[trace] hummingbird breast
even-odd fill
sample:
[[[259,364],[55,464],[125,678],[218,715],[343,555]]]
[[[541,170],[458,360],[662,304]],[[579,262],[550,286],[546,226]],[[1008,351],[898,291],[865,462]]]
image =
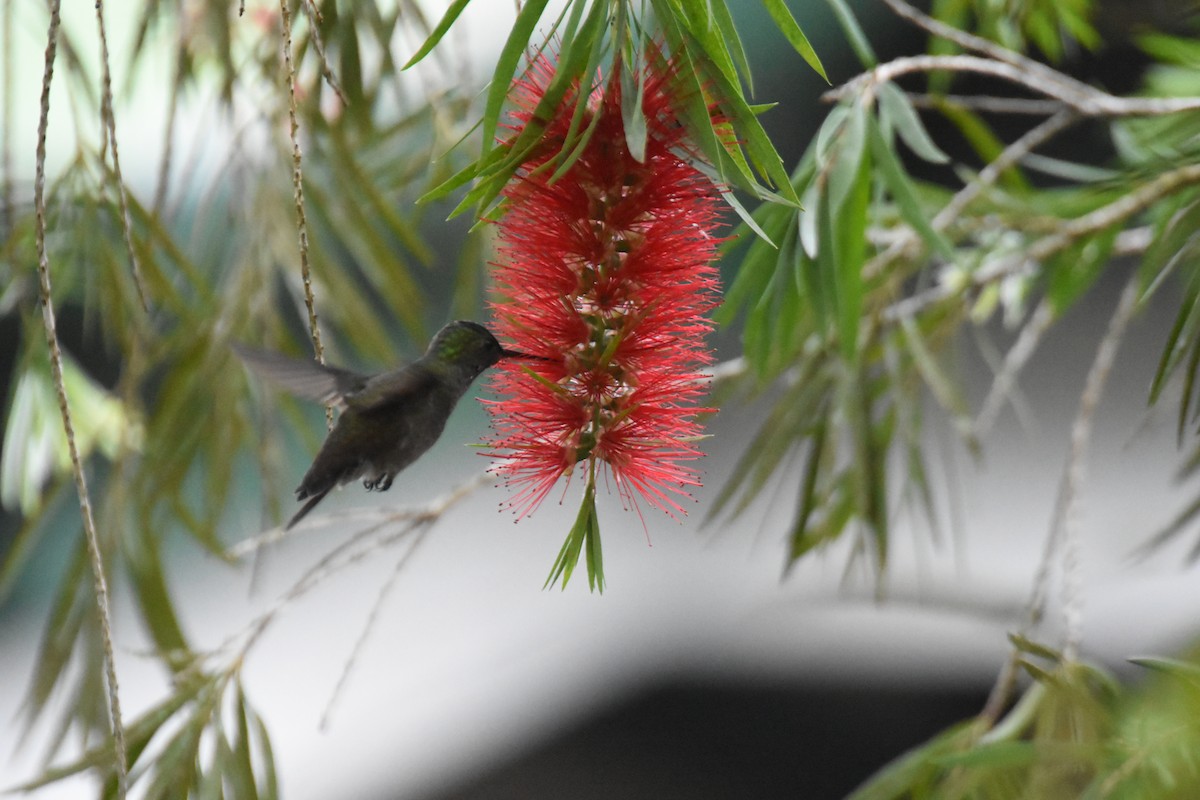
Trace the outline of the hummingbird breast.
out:
[[[341,415],[296,491],[298,499],[314,496],[363,477],[373,478],[386,475],[389,479],[413,463],[436,442],[445,426],[448,410],[439,409],[432,398],[413,399],[407,402],[376,409],[362,410],[347,408]]]

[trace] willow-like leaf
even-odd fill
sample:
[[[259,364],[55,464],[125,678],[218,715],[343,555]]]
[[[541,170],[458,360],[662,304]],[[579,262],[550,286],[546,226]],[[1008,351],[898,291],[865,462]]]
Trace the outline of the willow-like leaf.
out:
[[[406,70],[423,60],[439,43],[468,5],[471,0],[452,0],[447,9],[437,24],[414,55],[400,68]]]
[[[156,531],[145,526],[136,526],[137,533],[125,537],[123,551],[134,590],[139,614],[150,633],[160,657],[177,671],[186,667],[190,661],[188,657],[190,649],[175,610],[168,586]]]
[[[809,439],[809,446],[799,493],[797,512],[788,537],[790,543],[787,565],[788,569],[814,547],[821,543],[822,537],[812,537],[810,525],[814,511],[822,507],[825,498],[818,494],[818,485],[822,470],[826,465],[826,451],[829,429],[828,413],[819,413],[813,427],[813,432]]]
[[[92,598],[85,544],[80,540],[76,544],[60,581],[46,621],[33,672],[31,684],[25,695],[23,707],[27,730],[39,718],[52,694],[63,682],[68,665],[81,640],[81,631],[94,608],[91,603]]]
[[[749,93],[753,96],[754,88],[751,68],[743,45],[728,7],[726,0],[709,0],[709,6],[712,16],[712,22],[716,26],[719,36],[719,40],[724,42],[729,49],[731,59],[737,72],[745,82]]]
[[[856,359],[859,344],[858,340],[864,300],[864,287],[862,271],[866,259],[868,219],[871,201],[871,163],[868,155],[862,152],[852,183],[836,212],[836,225],[830,238],[833,253],[837,266],[835,271],[840,341],[844,358],[850,363]]]
[[[864,69],[873,69],[878,63],[878,59],[866,36],[849,6],[845,0],[825,0],[833,11],[838,23]]]
[[[178,690],[127,724],[126,735],[130,763],[136,764],[153,738],[167,721],[171,719],[181,708],[193,698],[200,687],[200,682],[193,681],[181,684]],[[89,749],[74,761],[55,767],[48,767],[34,780],[16,787],[4,787],[13,791],[30,792],[85,771],[95,769],[106,773],[111,772],[113,749],[110,742]]]
[[[764,4],[777,27],[781,31],[798,54],[829,84],[829,79],[817,54],[792,15],[784,0],[764,0]]]
[[[487,96],[482,125],[482,155],[492,149],[501,112],[513,79],[529,44],[530,38],[547,5],[549,0],[532,0],[523,5],[501,51]],[[573,37],[573,29],[584,4],[579,0],[571,0],[571,19],[563,44],[569,55]],[[596,3],[591,16],[595,16],[604,4]]]
[[[878,124],[872,120],[869,129],[871,151],[880,174],[902,218],[918,233],[929,248],[947,260],[954,260],[954,248],[947,239],[932,226],[929,215],[921,208],[911,182],[891,147],[885,140]]]
[[[949,156],[933,141],[907,95],[894,84],[890,82],[880,86],[877,93],[879,104],[880,123],[884,130],[894,130],[913,153],[923,160],[936,164],[944,164],[949,162]]]
[[[595,504],[595,486],[593,476],[589,475],[578,515],[567,536],[543,588],[548,588],[561,579],[561,588],[565,590],[566,586],[578,563],[581,552],[585,554],[590,589],[602,592],[605,585],[603,570],[599,525]]]
[[[243,687],[238,683],[234,704],[234,716],[236,724],[229,760],[230,767],[224,776],[231,785],[233,797],[257,800],[258,796],[255,768],[253,762],[249,720],[249,713]]]
[[[954,726],[939,734],[927,742],[912,749],[888,763],[848,796],[846,800],[894,800],[905,796],[912,792],[914,797],[934,797],[929,791],[930,785],[942,769],[935,764],[935,760],[968,747],[977,734],[975,724],[968,722]]]
[[[973,447],[977,447],[973,437],[973,429],[970,410],[960,385],[947,375],[928,346],[916,322],[912,318],[905,317],[900,320],[900,329],[903,335],[907,352],[911,357],[913,363],[934,397],[942,408],[951,414],[956,429]]]
[[[1118,226],[1114,226],[1093,236],[1081,239],[1043,266],[1047,274],[1046,297],[1054,308],[1056,315],[1060,315],[1073,306],[1093,285],[1103,272],[1108,263],[1119,230]]]

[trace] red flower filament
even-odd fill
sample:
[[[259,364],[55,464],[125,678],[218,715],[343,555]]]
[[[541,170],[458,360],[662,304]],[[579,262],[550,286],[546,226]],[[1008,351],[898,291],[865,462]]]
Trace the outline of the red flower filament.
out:
[[[592,93],[580,131],[594,124],[592,136],[571,168],[552,182],[555,165],[546,165],[566,136],[576,101],[569,94],[542,134],[544,142],[504,191],[508,208],[499,223],[493,311],[500,335],[516,349],[538,358],[501,361],[492,382],[499,399],[487,403],[495,433],[488,447],[501,460],[494,468],[516,492],[508,503],[520,517],[536,508],[562,476],[584,463],[589,481],[604,464],[624,503],[637,507],[637,495],[669,514],[684,513],[680,502],[699,481],[689,462],[701,455],[695,445],[701,431],[697,403],[706,391],[700,370],[712,360],[703,340],[712,325],[705,315],[716,303],[717,200],[714,185],[689,162],[682,128],[672,110],[669,73],[651,65],[642,76],[647,137],[643,162],[636,160],[627,147],[617,74]],[[540,58],[514,86],[516,132],[528,123],[553,71],[548,62]]]

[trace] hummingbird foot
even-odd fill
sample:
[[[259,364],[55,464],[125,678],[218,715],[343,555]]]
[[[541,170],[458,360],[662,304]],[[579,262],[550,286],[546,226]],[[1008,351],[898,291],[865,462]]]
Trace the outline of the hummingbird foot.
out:
[[[363,484],[364,488],[370,491],[387,491],[393,483],[394,475],[389,473],[382,473],[373,479],[364,479]]]

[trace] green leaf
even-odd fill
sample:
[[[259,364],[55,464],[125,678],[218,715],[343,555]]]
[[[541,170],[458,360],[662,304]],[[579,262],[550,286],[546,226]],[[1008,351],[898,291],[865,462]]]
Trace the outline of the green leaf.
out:
[[[622,95],[621,100],[623,124],[627,146],[630,154],[638,163],[644,163],[648,135],[646,118],[644,111],[644,95],[645,83],[643,73],[628,67],[621,70]]]
[[[425,58],[441,40],[449,30],[471,0],[452,0],[444,15],[416,53],[402,66],[400,70],[406,70]]]
[[[31,514],[22,515],[17,529],[6,544],[7,548],[0,559],[0,607],[3,607],[29,565],[30,560],[47,534],[52,529],[54,521],[70,499],[75,500],[73,481],[64,477],[44,487],[40,506]]]
[[[928,218],[920,206],[909,178],[892,150],[884,139],[878,125],[872,120],[869,128],[871,151],[879,168],[880,173],[902,217],[921,237],[928,246],[948,261],[952,261],[954,257],[954,249],[948,240],[933,228]]]
[[[578,515],[556,559],[543,588],[548,588],[561,578],[562,586],[564,590],[578,562],[581,551],[586,553],[590,589],[602,592],[605,584],[604,580],[598,518],[595,505],[595,487],[593,479],[590,475]]]
[[[85,618],[94,611],[86,546],[78,529],[78,538],[74,545],[74,552],[62,578],[48,616],[29,689],[26,694],[23,707],[30,725],[37,719],[61,679],[75,649]]]
[[[877,65],[878,60],[867,38],[850,8],[844,0],[825,0],[833,11],[851,46],[864,68],[871,69]]]
[[[1184,354],[1189,348],[1189,343],[1200,328],[1200,271],[1195,271],[1190,277],[1184,291],[1184,296],[1171,329],[1167,336],[1150,391],[1149,402],[1152,404],[1157,402],[1170,377],[1174,374]],[[1191,397],[1191,393],[1186,386],[1181,398],[1181,408],[1178,433],[1181,442],[1187,415],[1187,410]],[[1195,341],[1191,341],[1194,352]],[[1185,374],[1185,381],[1190,379]],[[1194,375],[1194,369],[1189,373]]]
[[[1200,665],[1191,662],[1178,659],[1150,656],[1128,657],[1129,662],[1145,668],[1161,672],[1174,678],[1183,680],[1195,686],[1200,686]]]
[[[947,411],[951,413],[956,430],[969,442],[974,442],[973,426],[969,407],[960,387],[945,373],[928,347],[915,321],[910,317],[901,317],[900,327],[908,347],[908,352],[926,384],[939,404]]]
[[[787,566],[788,570],[811,549],[821,543],[820,538],[810,536],[810,523],[813,512],[820,507],[822,498],[817,495],[818,479],[825,456],[829,422],[827,414],[821,414],[810,437],[799,497],[799,507],[788,538],[790,545]]]
[[[234,711],[237,727],[230,753],[229,765],[225,771],[225,777],[231,785],[232,795],[240,800],[259,800],[252,759],[247,705],[243,687],[239,681],[237,687]]]
[[[829,84],[829,79],[819,58],[783,0],[763,0],[765,6],[776,25],[799,55]]]
[[[743,45],[725,0],[708,0],[713,20],[718,30],[720,40],[724,42],[729,49],[737,71],[745,79],[749,93],[754,94],[753,82],[750,65],[745,53]]]
[[[881,120],[886,119],[894,128],[904,142],[920,159],[936,164],[943,164],[949,162],[949,156],[934,143],[907,95],[892,83],[888,82],[879,87],[877,94],[879,99]]]
[[[1035,763],[1049,743],[1028,741],[998,741],[984,744],[977,744],[969,749],[936,757],[931,762],[937,766],[951,768],[985,768],[995,769],[1029,765]]]
[[[680,74],[694,82],[697,92],[689,91],[684,98],[692,110],[686,115],[690,133],[698,134],[702,126],[695,105],[699,106],[711,131],[711,120],[704,97],[715,96],[719,107],[737,132],[741,143],[731,138],[705,134],[698,143],[707,158],[719,169],[723,169],[727,159],[709,149],[714,139],[737,169],[736,175],[721,175],[728,182],[740,178],[739,185],[751,191],[758,190],[754,178],[741,165],[739,151],[743,148],[756,169],[789,202],[799,202],[780,158],[764,129],[745,99],[723,46],[715,42],[715,33],[691,19],[680,20],[666,0],[653,0],[656,12],[663,21],[675,21],[677,25],[665,24],[664,29],[668,39],[678,55]]]
[[[521,59],[529,43],[531,36],[549,0],[529,0],[522,7],[501,51],[488,92],[481,129],[482,135],[482,155],[493,149],[493,142],[501,111]],[[576,15],[582,3],[574,2],[572,11]]]
[[[744,306],[752,306],[761,297],[771,277],[772,271],[778,252],[767,230],[777,230],[788,224],[788,219],[796,213],[791,209],[772,204],[764,204],[756,213],[760,219],[755,221],[756,237],[746,237],[743,230],[740,235],[743,241],[747,242],[744,256],[738,265],[732,281],[725,290],[722,304],[714,316],[719,325],[729,325],[736,317],[738,310]],[[788,227],[796,227],[794,222]],[[740,234],[735,233],[735,241]]]
[[[770,247],[776,247],[771,238],[757,223],[753,217],[737,199],[733,193],[727,190],[722,189],[720,192],[721,196],[747,226]]]
[[[1054,310],[1055,316],[1060,316],[1084,294],[1104,272],[1121,226],[1115,225],[1094,235],[1078,241],[1057,255],[1046,265],[1047,279],[1046,296]]]
[[[828,204],[831,213],[835,218],[840,215],[848,195],[860,180],[866,147],[868,120],[869,116],[861,104],[855,102],[848,107],[844,123],[837,132],[831,151],[832,163],[830,167],[827,192],[829,200]]]
[[[850,795],[846,800],[893,800],[908,796],[911,791],[914,797],[916,788],[929,785],[929,779],[941,770],[935,766],[935,760],[969,747],[977,734],[978,726],[973,721],[954,726],[939,734],[929,741],[912,749],[890,762],[873,775]],[[928,798],[934,795],[919,795]]]
[[[168,589],[157,541],[153,531],[140,528],[135,542],[126,537],[124,550],[137,601],[137,609],[153,638],[158,654],[176,670],[181,669],[190,662],[190,649],[175,612],[175,608]]]
[[[339,19],[339,26],[345,32],[338,38],[341,39],[339,81],[347,98],[349,112],[355,115],[356,119],[366,124],[370,124],[369,107],[363,81],[363,73],[359,48],[359,43],[353,15],[347,15]]]
[[[270,740],[269,732],[264,722],[256,715],[252,715],[259,747],[259,757],[262,764],[263,777],[259,789],[260,797],[264,800],[277,800],[279,796],[278,782],[273,751]]]
[[[859,331],[862,314],[864,289],[862,271],[866,259],[868,214],[869,209],[871,181],[869,160],[864,159],[859,167],[857,179],[838,213],[833,240],[836,263],[839,334],[843,357],[849,362],[857,359]]]

